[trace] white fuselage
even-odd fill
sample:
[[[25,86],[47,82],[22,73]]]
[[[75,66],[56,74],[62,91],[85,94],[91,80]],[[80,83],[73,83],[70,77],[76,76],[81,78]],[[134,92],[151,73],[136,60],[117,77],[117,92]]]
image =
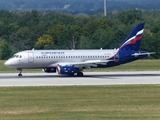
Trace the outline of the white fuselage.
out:
[[[29,50],[20,52],[15,54],[13,57],[6,61],[5,65],[9,67],[16,68],[26,69],[35,68],[35,69],[38,68],[55,67],[57,67],[61,62],[61,65],[70,64],[76,62],[82,62],[94,60],[106,60],[114,56],[117,52],[116,48],[111,50]]]

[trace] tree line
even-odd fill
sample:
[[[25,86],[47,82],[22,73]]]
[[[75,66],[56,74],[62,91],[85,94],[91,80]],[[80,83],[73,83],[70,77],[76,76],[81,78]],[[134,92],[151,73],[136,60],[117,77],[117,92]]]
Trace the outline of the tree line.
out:
[[[108,12],[107,17],[103,17],[100,13],[95,15],[85,16],[73,15],[69,13],[60,13],[52,11],[46,13],[42,12],[38,12],[37,10],[33,10],[30,12],[12,12],[4,10],[0,10],[0,59],[7,59],[12,56],[16,52],[24,50],[39,49],[98,49],[102,48],[105,49],[109,49],[118,48],[119,46],[135,26],[137,24],[141,22],[146,22],[145,28],[144,35],[142,42],[141,49],[143,51],[156,52],[156,54],[149,58],[154,58],[158,59],[160,54],[160,11],[156,10],[128,10],[116,13],[116,11]]]

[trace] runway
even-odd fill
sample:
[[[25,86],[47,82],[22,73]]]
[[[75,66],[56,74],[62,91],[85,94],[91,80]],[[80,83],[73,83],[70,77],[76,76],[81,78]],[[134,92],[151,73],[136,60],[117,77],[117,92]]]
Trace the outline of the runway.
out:
[[[18,73],[0,73],[0,87],[20,86],[62,86],[81,85],[118,85],[137,84],[160,84],[160,71],[120,71],[118,72],[84,72],[84,77],[80,77],[74,76],[72,77],[64,75],[59,75],[55,73],[23,73],[23,76],[21,77],[17,77]]]

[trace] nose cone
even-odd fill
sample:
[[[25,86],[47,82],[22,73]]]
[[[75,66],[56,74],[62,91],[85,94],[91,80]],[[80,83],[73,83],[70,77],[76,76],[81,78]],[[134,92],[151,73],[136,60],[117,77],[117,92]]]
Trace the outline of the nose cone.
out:
[[[5,66],[9,67],[11,64],[8,59],[4,64]]]
[[[15,65],[13,63],[15,62],[11,59],[7,60],[4,64],[6,66],[11,68],[15,68]]]

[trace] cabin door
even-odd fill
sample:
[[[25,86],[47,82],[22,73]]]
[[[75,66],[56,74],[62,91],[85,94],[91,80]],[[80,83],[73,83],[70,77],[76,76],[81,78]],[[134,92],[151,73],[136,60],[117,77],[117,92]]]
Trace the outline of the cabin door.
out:
[[[28,55],[28,61],[29,63],[33,63],[34,61],[34,59],[33,52],[29,52]]]

